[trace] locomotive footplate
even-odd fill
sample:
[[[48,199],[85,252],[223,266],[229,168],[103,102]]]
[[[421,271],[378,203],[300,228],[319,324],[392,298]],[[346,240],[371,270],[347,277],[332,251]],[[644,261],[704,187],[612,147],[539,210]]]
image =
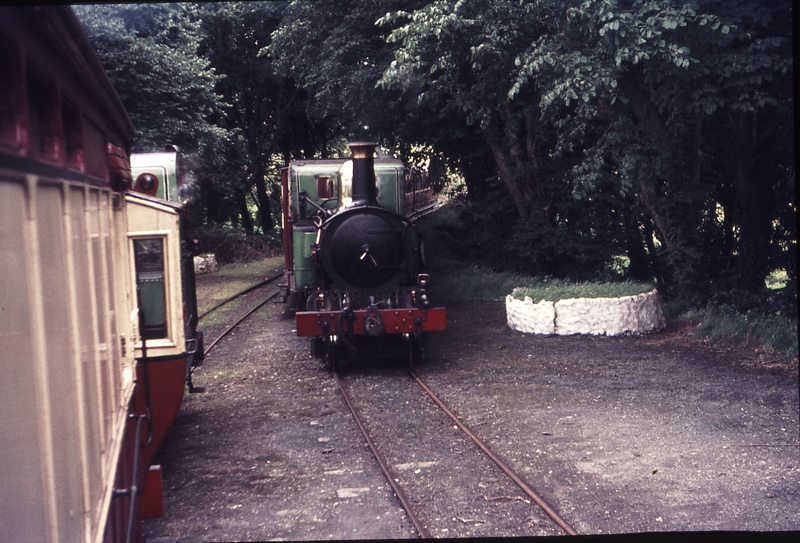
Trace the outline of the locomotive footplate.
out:
[[[338,311],[313,311],[296,313],[297,336],[319,336],[333,333],[361,335],[368,334],[370,328],[369,323],[374,321],[375,315],[375,310],[364,309],[351,311],[352,317],[341,319],[342,313]],[[424,309],[414,308],[390,309],[377,309],[377,315],[384,326],[385,334],[392,334],[441,331],[446,330],[446,309],[442,307]],[[343,327],[339,331],[338,326]]]

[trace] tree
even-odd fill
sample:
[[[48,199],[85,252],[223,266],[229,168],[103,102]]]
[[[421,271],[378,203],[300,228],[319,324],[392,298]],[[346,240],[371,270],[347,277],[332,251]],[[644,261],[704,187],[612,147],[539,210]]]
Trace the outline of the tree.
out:
[[[223,78],[215,88],[229,103],[224,120],[225,127],[236,133],[244,168],[237,171],[237,198],[243,220],[250,218],[244,202],[251,187],[255,187],[255,201],[258,208],[262,230],[265,234],[274,228],[270,197],[277,202],[280,193],[273,174],[268,180],[281,161],[286,162],[292,157],[313,153],[320,122],[306,114],[306,92],[297,85],[291,77],[277,69],[271,57],[261,53],[272,42],[272,33],[278,29],[287,6],[286,2],[236,2],[209,4],[204,7],[203,25],[204,35],[199,51]],[[253,228],[245,224],[249,232]]]
[[[197,53],[202,34],[196,6],[189,4],[121,4],[117,5],[80,5],[73,7],[87,35],[125,106],[136,130],[133,152],[161,151],[167,143],[178,145],[187,157],[191,175],[198,189],[191,205],[192,209],[202,208],[200,221],[225,222],[234,210],[230,203],[231,186],[224,168],[218,167],[229,158],[233,135],[218,124],[223,114],[224,101],[213,89],[220,78]]]
[[[226,137],[210,120],[219,114],[222,103],[213,88],[219,78],[196,53],[200,37],[199,21],[194,6],[187,4],[121,4],[117,5],[76,5],[74,9],[130,116],[136,129],[133,147],[136,152],[160,150],[167,144],[174,144],[190,151],[199,149],[202,142]]]
[[[546,199],[529,180],[546,151],[543,144],[548,139],[547,130],[541,125],[536,105],[536,90],[532,89],[527,98],[513,102],[506,97],[514,72],[514,60],[541,31],[542,25],[539,17],[532,17],[523,4],[509,1],[473,0],[467,1],[438,0],[412,13],[403,11],[388,14],[380,21],[384,24],[408,21],[390,34],[389,41],[399,45],[394,60],[382,76],[383,85],[415,92],[420,103],[451,103],[465,113],[467,125],[477,124],[494,157],[502,179],[520,215],[526,216],[533,198],[536,207],[547,207]]]
[[[398,93],[376,88],[384,67],[392,59],[392,47],[385,41],[390,30],[375,23],[389,9],[402,5],[423,5],[422,1],[411,2],[396,0],[377,2],[365,2],[357,0],[322,0],[318,2],[295,1],[290,3],[279,28],[273,33],[271,44],[262,52],[273,60],[278,72],[292,78],[307,94],[307,114],[318,126],[315,150],[323,157],[332,152],[344,151],[342,143],[349,139],[381,139],[382,144],[390,148],[403,145],[405,141],[402,133],[408,125],[404,120],[411,111]]]
[[[571,181],[574,198],[584,201],[603,199],[613,209],[595,216],[594,232],[613,226],[618,234],[602,243],[624,250],[638,269],[649,268],[669,290],[701,293],[722,287],[720,280],[735,273],[739,286],[755,291],[778,260],[770,257],[770,237],[776,234],[777,209],[782,209],[780,256],[792,253],[793,196],[775,192],[794,183],[791,141],[778,135],[790,125],[791,95],[788,26],[772,15],[788,11],[789,3],[726,2],[710,0],[699,4],[669,0],[583,0],[539,1],[437,0],[417,11],[388,14],[385,21],[407,21],[389,36],[399,47],[383,82],[416,93],[420,101],[452,100],[480,125],[518,212],[534,230],[575,226],[557,184]],[[545,238],[535,232],[519,234],[531,243]],[[764,198],[753,198],[753,188],[760,187]],[[609,188],[615,187],[620,197],[610,198]],[[781,261],[788,269],[793,267],[785,257]]]
[[[519,60],[520,70],[510,97],[532,77],[542,92],[542,113],[560,127],[555,155],[581,148],[585,157],[572,169],[576,195],[585,196],[600,178],[613,179],[623,194],[631,193],[645,211],[662,248],[654,258],[660,260],[661,278],[670,286],[702,294],[716,290],[725,273],[737,275],[736,286],[752,291],[763,289],[765,277],[774,264],[768,256],[777,198],[791,198],[790,194],[776,195],[774,188],[793,182],[791,141],[780,137],[780,128],[789,129],[791,104],[789,29],[771,16],[789,9],[788,3],[725,2],[619,1],[609,0],[575,3],[553,29],[537,41]]]

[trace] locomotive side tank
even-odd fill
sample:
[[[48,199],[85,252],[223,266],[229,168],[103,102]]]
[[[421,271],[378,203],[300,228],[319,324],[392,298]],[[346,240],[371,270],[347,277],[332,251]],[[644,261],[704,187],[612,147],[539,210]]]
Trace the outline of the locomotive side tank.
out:
[[[369,142],[350,143],[352,160],[295,161],[283,170],[284,233],[287,268],[285,292],[295,298],[297,306],[296,320],[298,336],[312,337],[312,354],[325,358],[328,366],[333,367],[341,355],[353,355],[364,349],[374,355],[376,348],[367,348],[370,342],[379,344],[377,350],[397,354],[389,339],[399,338],[407,342],[410,362],[422,359],[422,333],[446,329],[446,310],[442,307],[433,307],[430,298],[430,278],[425,265],[423,246],[415,225],[403,216],[405,203],[403,165],[398,159],[373,157],[377,145]]]

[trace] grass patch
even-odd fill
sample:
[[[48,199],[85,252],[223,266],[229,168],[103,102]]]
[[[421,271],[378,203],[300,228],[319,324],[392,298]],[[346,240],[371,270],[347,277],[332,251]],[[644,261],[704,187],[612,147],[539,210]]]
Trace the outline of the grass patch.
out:
[[[437,303],[475,301],[503,301],[509,293],[515,298],[522,300],[528,295],[536,303],[542,300],[554,301],[570,298],[613,298],[636,295],[651,291],[655,286],[650,283],[641,283],[629,281],[607,282],[574,283],[567,280],[543,279],[506,272],[497,272],[484,269],[479,266],[453,262],[444,263],[440,260],[437,265],[431,264],[431,273],[434,278],[433,293]]]
[[[651,283],[642,283],[630,281],[574,283],[561,280],[550,280],[531,287],[522,287],[514,288],[512,292],[513,297],[520,300],[530,297],[534,303],[544,300],[555,302],[562,299],[579,298],[618,298],[637,295],[649,292],[656,286]]]
[[[781,315],[765,315],[758,312],[737,313],[725,307],[713,307],[703,311],[693,311],[682,314],[678,319],[697,325],[691,335],[707,343],[732,345],[750,351],[755,351],[786,360],[796,360],[798,356],[798,331],[797,320]]]
[[[501,301],[517,286],[521,284],[532,284],[533,279],[512,273],[496,272],[486,270],[474,265],[470,266],[462,263],[455,265],[449,265],[454,263],[445,264],[440,260],[437,265],[431,264],[431,274],[433,278],[432,293],[437,303],[476,301],[480,300]]]
[[[283,256],[276,256],[248,262],[235,262],[221,265],[216,272],[201,275],[197,277],[197,294],[198,310],[200,315],[218,303],[265,279],[283,266]],[[226,313],[238,309],[239,300],[235,300],[218,311],[204,318],[202,322],[206,325],[214,324],[216,320],[223,319]]]
[[[282,255],[278,255],[262,258],[254,261],[229,263],[218,267],[217,271],[208,275],[234,280],[252,281],[254,283],[264,279],[271,272],[273,272],[283,267],[284,259]]]

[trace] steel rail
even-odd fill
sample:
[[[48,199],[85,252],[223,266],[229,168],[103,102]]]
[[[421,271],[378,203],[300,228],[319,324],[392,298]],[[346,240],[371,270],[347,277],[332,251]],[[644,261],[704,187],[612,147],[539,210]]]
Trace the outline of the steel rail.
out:
[[[443,203],[436,201],[431,205],[415,210],[405,215],[406,219],[413,222],[436,211],[445,205]]]
[[[401,487],[397,483],[389,470],[388,466],[382,456],[377,449],[375,444],[369,435],[365,426],[358,415],[341,379],[338,372],[334,371],[334,376],[346,403],[365,439],[372,453],[376,459],[385,477],[389,483],[417,532],[420,537],[427,539],[432,537],[428,531],[422,524],[421,520],[417,516]]]
[[[505,473],[560,527],[569,535],[578,535],[576,531],[518,476],[475,435],[459,419],[411,369],[407,368],[410,375],[417,383],[431,398],[472,441]]]
[[[198,321],[207,315],[211,313],[220,307],[241,296],[255,290],[280,278],[285,273],[282,271],[254,285],[253,285],[242,291],[220,302],[198,316]]]
[[[207,356],[208,354],[219,341],[229,334],[232,330],[253,313],[271,300],[277,296],[278,292],[275,292],[259,303],[244,315],[231,325],[218,337],[208,346],[204,352],[204,356]]]

